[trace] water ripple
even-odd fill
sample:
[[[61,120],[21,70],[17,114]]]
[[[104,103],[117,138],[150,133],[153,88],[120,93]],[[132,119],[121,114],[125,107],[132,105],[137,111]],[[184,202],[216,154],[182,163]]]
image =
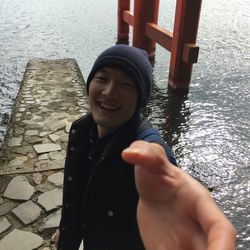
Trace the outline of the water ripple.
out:
[[[173,96],[167,92],[168,65],[170,60],[169,53],[157,45],[156,58],[154,69],[154,85],[153,94],[148,108],[145,112],[154,126],[158,128],[165,139],[173,149],[180,166],[205,185],[213,189],[212,193],[221,208],[237,227],[239,243],[236,249],[250,249],[249,229],[250,209],[249,200],[250,186],[249,182],[250,170],[249,158],[250,140],[249,128],[250,114],[250,76],[249,51],[250,39],[249,35],[250,25],[248,7],[249,1],[215,1],[203,0],[201,18],[198,37],[197,41],[200,47],[200,52],[198,64],[194,65],[189,95],[182,98]],[[116,1],[45,0],[41,1],[27,0],[2,0],[0,7],[0,59],[0,143],[6,131],[6,127],[25,67],[28,60],[35,57],[46,58],[75,58],[86,77],[96,56],[105,48],[116,42]],[[162,27],[173,29],[174,1],[161,1],[161,8],[159,20]]]

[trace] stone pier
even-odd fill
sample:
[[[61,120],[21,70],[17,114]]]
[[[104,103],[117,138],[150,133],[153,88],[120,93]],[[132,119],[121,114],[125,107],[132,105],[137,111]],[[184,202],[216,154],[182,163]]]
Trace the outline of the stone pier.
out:
[[[34,249],[45,250],[54,249],[50,241],[50,237],[59,223],[62,194],[63,170],[69,130],[72,122],[86,113],[88,109],[83,77],[75,60],[71,59],[55,60],[36,59],[28,62],[12,114],[10,124],[4,141],[0,151],[0,250],[11,250],[15,249],[30,250]]]

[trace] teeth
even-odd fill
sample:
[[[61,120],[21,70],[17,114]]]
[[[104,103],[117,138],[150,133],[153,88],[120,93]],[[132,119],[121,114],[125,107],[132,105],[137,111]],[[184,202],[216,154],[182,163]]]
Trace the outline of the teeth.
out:
[[[118,108],[115,106],[101,103],[100,106],[103,108],[111,110],[115,110]]]

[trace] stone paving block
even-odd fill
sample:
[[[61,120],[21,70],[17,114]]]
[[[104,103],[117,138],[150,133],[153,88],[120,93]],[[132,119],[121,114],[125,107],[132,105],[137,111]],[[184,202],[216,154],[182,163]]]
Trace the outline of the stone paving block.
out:
[[[37,205],[30,200],[26,202],[22,204],[21,204],[17,207],[12,210],[13,214],[22,221],[25,225],[29,224],[33,222],[40,216],[42,209]]]
[[[52,190],[44,193],[39,196],[37,201],[40,205],[44,207],[46,211],[50,211],[51,210],[60,207],[62,203],[62,190],[56,188]]]
[[[49,134],[49,132],[47,131],[43,131],[38,134],[40,135],[38,136],[43,137]]]
[[[38,173],[34,173],[33,175],[32,173],[32,178],[36,185],[42,184],[41,183],[42,179],[42,174]]]
[[[30,184],[28,180],[25,176],[16,176],[11,180],[6,189],[3,196],[7,198],[18,200],[27,200],[31,198],[35,191],[35,188],[31,185]]]
[[[20,135],[24,134],[25,131],[24,128],[18,127],[15,128],[15,133],[16,135]]]
[[[11,227],[11,223],[9,222],[7,218],[3,217],[4,218],[0,218],[0,234],[4,232],[10,228]]]
[[[55,132],[59,130],[64,129],[66,124],[66,121],[62,120],[64,121],[50,120],[52,119],[48,120],[48,123],[46,124],[44,129],[47,130],[52,131],[50,132]]]
[[[39,106],[48,106],[49,104],[49,102],[43,102],[39,104],[41,105]]]
[[[33,101],[33,97],[31,96],[27,96],[24,98],[27,104],[27,101]]]
[[[34,148],[37,153],[38,154],[39,154],[55,151],[61,150],[61,146],[58,144],[50,143],[46,143],[48,144],[42,144],[34,145]]]
[[[9,139],[8,144],[9,147],[16,147],[21,146],[22,137],[13,137]]]
[[[52,183],[48,182],[44,182],[46,183],[42,183],[36,186],[36,190],[39,192],[44,193],[48,191],[53,190],[55,187]]]
[[[66,152],[63,150],[62,150],[58,152],[57,151],[55,152],[51,152],[49,153],[49,157],[53,160],[64,160],[66,157]]]
[[[54,143],[60,139],[60,137],[59,136],[54,134],[50,134],[49,137]]]
[[[49,154],[45,153],[38,156],[38,158],[39,162],[41,160],[48,160],[49,158]]]
[[[63,169],[64,167],[64,160],[44,160],[37,162],[35,165],[35,170],[38,171],[43,171],[52,170]]]
[[[58,228],[60,222],[61,216],[61,209],[52,214],[44,218],[44,220],[42,224],[39,228],[39,232],[44,232],[49,233],[55,231],[56,228]]]
[[[59,173],[50,174],[52,175],[48,176],[47,180],[52,183],[56,186],[61,187],[63,186],[63,178],[64,176],[62,172],[57,172]]]
[[[68,134],[64,133],[64,134],[60,136],[60,141],[67,144],[68,142]]]
[[[16,154],[21,154],[25,156],[32,152],[33,152],[33,147],[31,146],[24,146],[20,147],[16,147],[12,148],[12,151],[18,153]]]
[[[27,161],[27,157],[25,156],[20,156],[18,157],[17,157],[9,163],[9,166],[20,166],[20,167]]]
[[[11,167],[10,165],[6,165],[0,166],[3,168],[1,169],[0,170],[0,176],[7,174],[14,174],[29,173],[34,171],[33,165],[35,164],[32,163],[28,165],[26,164],[21,166],[21,165],[17,166],[13,166]]]
[[[35,136],[39,134],[39,131],[37,130],[28,130],[25,132],[25,136]]]
[[[44,137],[42,142],[41,143],[36,143],[39,144],[43,143],[42,144],[52,143],[51,142],[51,140],[49,138],[45,137]],[[57,150],[56,152],[58,152]],[[58,144],[59,144],[59,143],[58,142]]]
[[[6,202],[1,205],[0,206],[0,216],[7,214],[8,212],[12,210],[15,206],[16,205],[12,202]]]
[[[60,120],[65,119],[71,116],[69,114],[65,112],[60,112],[62,113],[53,113],[53,118],[56,119]]]
[[[26,101],[27,104],[34,104],[36,102],[32,101]]]
[[[39,236],[33,233],[27,231],[23,231],[18,229],[15,229],[6,236],[0,241],[0,250],[32,250],[37,248],[41,246],[43,242],[43,239]]]
[[[35,136],[31,136],[29,137],[25,137],[25,142],[31,144],[31,145],[36,144],[38,144],[43,143],[43,139],[39,137]]]
[[[69,133],[72,123],[71,122],[67,122],[65,128],[65,132],[68,133]]]
[[[7,187],[12,178],[13,177],[7,176],[0,176],[0,193],[3,193]]]
[[[39,113],[33,113],[32,118],[32,120],[36,122],[40,121],[41,124],[45,124],[42,122],[41,121],[45,119],[43,118],[39,115],[37,114]],[[35,129],[34,126],[33,129]]]

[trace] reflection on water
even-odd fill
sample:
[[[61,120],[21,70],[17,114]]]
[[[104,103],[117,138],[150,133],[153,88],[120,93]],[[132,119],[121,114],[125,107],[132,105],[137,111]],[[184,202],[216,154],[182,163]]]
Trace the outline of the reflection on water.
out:
[[[200,49],[199,62],[194,67],[190,92],[187,97],[176,97],[167,92],[166,84],[168,75],[169,53],[159,46],[157,48],[154,69],[154,83],[153,95],[146,113],[155,127],[159,128],[161,133],[174,151],[180,166],[207,186],[213,189],[212,194],[222,209],[238,228],[239,243],[237,249],[250,249],[250,181],[249,146],[250,138],[249,129],[250,111],[249,106],[250,92],[249,49],[250,39],[249,35],[250,25],[248,6],[250,1],[229,1],[225,0],[217,1],[203,0],[198,39]],[[0,123],[0,142],[3,137],[8,119],[27,61],[33,57],[52,58],[76,58],[85,78],[88,73],[96,56],[104,49],[116,42],[116,7],[117,1],[77,0],[68,1],[64,0],[45,0],[41,1],[29,0],[0,0],[0,7]],[[159,24],[168,29],[173,29],[174,0],[160,1],[160,11]]]
[[[170,147],[174,148],[177,158],[181,157],[181,151],[179,147],[180,145],[180,136],[188,131],[188,120],[190,119],[190,115],[189,104],[187,96],[183,97],[174,95],[170,93],[163,95],[158,91],[156,86],[154,86],[153,93],[152,97],[149,104],[145,115],[149,116],[151,122],[161,131],[162,135],[168,143]]]

